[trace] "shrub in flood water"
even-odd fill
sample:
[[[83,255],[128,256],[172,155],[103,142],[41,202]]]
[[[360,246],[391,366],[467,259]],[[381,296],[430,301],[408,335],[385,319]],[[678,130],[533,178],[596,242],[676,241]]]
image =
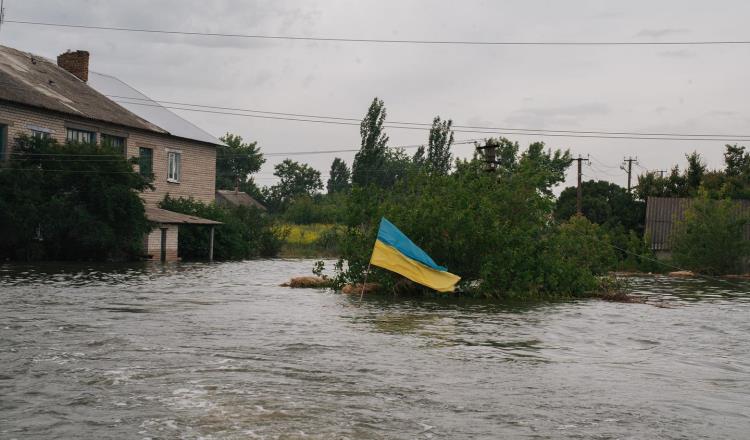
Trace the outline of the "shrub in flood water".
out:
[[[227,207],[203,203],[194,199],[174,198],[167,196],[160,204],[161,208],[176,212],[200,217],[221,222],[215,229],[214,258],[218,260],[236,260],[260,257],[271,257],[277,255],[283,242],[283,238],[267,216],[257,208],[240,206],[234,207]],[[179,233],[179,251],[181,257],[187,260],[200,260],[207,259],[209,242],[209,228],[193,225],[181,225]]]
[[[675,262],[681,266],[694,271],[711,275],[735,274],[740,272],[744,261],[750,257],[750,243],[745,238],[745,230],[750,223],[750,216],[743,212],[737,203],[730,200],[712,200],[704,195],[694,200],[691,206],[686,210],[684,220],[677,223],[674,234],[673,257]]]
[[[381,216],[385,216],[439,263],[463,278],[461,288],[476,295],[496,298],[582,295],[598,288],[597,276],[610,268],[614,258],[608,237],[596,226],[581,217],[559,226],[553,222],[554,198],[550,189],[562,180],[571,160],[568,153],[544,151],[543,144],[533,144],[523,154],[518,154],[518,145],[503,139],[498,141],[498,156],[501,160],[496,173],[487,173],[481,170],[483,164],[478,161],[460,162],[454,174],[442,175],[413,172],[386,190],[373,185],[366,188],[354,186],[347,207],[349,216],[346,232],[340,240],[341,258],[336,267],[338,285],[362,282],[372,250]],[[374,267],[369,279],[393,290],[400,277]]]
[[[16,139],[12,160],[0,166],[0,259],[39,260],[118,260],[139,258],[142,253],[142,239],[152,229],[145,216],[144,205],[138,193],[150,187],[149,181],[133,170],[132,165],[121,152],[108,146],[83,143],[60,144],[50,139],[23,137]]]

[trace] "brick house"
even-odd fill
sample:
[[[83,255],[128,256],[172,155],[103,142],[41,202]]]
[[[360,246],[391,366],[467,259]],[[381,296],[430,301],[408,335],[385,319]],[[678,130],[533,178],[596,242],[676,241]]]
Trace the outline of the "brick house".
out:
[[[60,55],[56,63],[42,57],[0,45],[0,161],[12,158],[13,140],[21,135],[48,137],[63,143],[68,140],[108,144],[121,150],[125,157],[137,157],[139,163],[134,171],[153,176],[154,191],[148,190],[142,194],[148,219],[156,226],[145,239],[145,253],[152,258],[168,261],[177,259],[177,241],[180,224],[198,224],[213,228],[218,222],[166,211],[156,206],[168,194],[174,197],[190,197],[208,203],[213,202],[215,197],[215,176],[216,148],[220,141],[116,78],[89,71],[89,53],[84,51],[68,52]]]

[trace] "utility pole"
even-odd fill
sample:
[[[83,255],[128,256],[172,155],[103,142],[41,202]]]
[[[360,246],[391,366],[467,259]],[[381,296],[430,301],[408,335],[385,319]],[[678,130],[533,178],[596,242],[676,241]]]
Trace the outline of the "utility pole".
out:
[[[639,164],[638,163],[638,159],[636,158],[630,157],[626,159],[624,159],[623,164],[620,168],[628,173],[628,182],[627,189],[628,193],[630,193],[632,188],[632,167],[633,163]],[[625,168],[625,164],[627,164],[627,168]]]
[[[2,30],[2,26],[4,22],[5,17],[5,13],[4,0],[0,0],[0,31]]]
[[[578,161],[577,170],[577,215],[583,215],[582,210],[582,162],[586,160],[589,164],[590,162],[589,158],[584,158],[580,156],[572,161]]]
[[[496,159],[496,146],[494,145],[485,144],[484,146],[478,146],[474,147],[481,152],[480,153],[483,157],[486,164],[485,167],[485,171],[490,172],[495,172],[497,168],[498,163]]]
[[[667,170],[656,170],[655,173],[659,173],[660,174],[660,178],[662,178],[663,180],[665,173],[666,175]]]

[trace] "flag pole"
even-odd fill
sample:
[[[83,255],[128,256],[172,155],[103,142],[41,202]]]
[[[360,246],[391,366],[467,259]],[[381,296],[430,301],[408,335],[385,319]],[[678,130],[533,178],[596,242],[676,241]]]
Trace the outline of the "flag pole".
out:
[[[364,279],[364,283],[363,283],[359,301],[361,302],[363,298],[364,293],[368,277],[371,266],[371,262],[368,264]]]

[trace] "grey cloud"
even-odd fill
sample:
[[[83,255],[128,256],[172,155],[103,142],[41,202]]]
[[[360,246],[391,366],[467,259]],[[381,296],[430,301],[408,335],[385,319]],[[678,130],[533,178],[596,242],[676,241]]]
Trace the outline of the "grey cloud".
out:
[[[661,28],[659,29],[643,29],[635,35],[638,37],[646,37],[656,39],[660,38],[688,33],[691,31],[687,29],[677,28]]]
[[[658,53],[659,56],[670,58],[691,58],[696,56],[695,52],[688,50],[670,50],[668,51],[663,51]]]
[[[591,103],[571,106],[549,107],[528,108],[517,110],[505,119],[507,123],[514,125],[518,125],[519,128],[544,128],[556,126],[560,127],[569,126],[580,126],[581,120],[588,116],[597,116],[609,114],[610,110],[609,106],[605,103]]]

